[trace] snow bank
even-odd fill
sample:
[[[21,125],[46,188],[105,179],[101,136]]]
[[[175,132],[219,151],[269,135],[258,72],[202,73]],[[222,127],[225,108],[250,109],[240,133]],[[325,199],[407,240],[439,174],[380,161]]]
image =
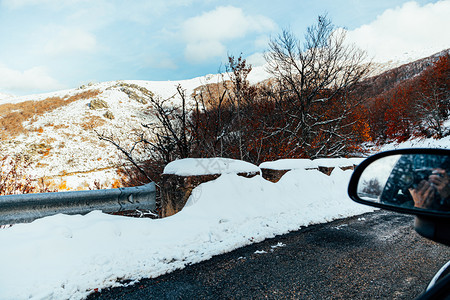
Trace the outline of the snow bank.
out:
[[[276,184],[265,180],[260,176],[245,178],[232,174],[224,174],[214,181],[202,184],[194,190],[184,209],[176,215],[163,219],[137,219],[107,215],[97,211],[84,216],[58,215],[37,220],[29,224],[20,224],[0,231],[0,299],[81,299],[97,288],[121,285],[120,280],[137,280],[144,277],[153,277],[205,260],[222,253],[312,224],[326,222],[336,219],[368,212],[371,208],[355,203],[348,198],[346,190],[351,171],[336,169],[329,177],[317,171],[294,170],[289,172]]]
[[[303,169],[323,167],[344,167],[348,166],[357,165],[362,162],[365,158],[324,158],[315,160],[305,159],[282,159],[274,161],[261,163],[259,167],[262,168],[276,170],[284,170]]]
[[[365,158],[324,158],[320,159],[317,159],[313,160],[313,164],[317,167],[321,166],[326,167],[344,167],[348,166],[357,165],[362,162]]]
[[[226,158],[187,158],[174,161],[166,165],[163,174],[171,174],[181,176],[193,176],[217,174],[236,173],[260,172],[260,168],[250,163],[239,160],[237,160]]]
[[[311,159],[281,159],[279,160],[260,163],[259,167],[262,168],[276,170],[284,170],[301,169],[312,168],[314,167],[313,162]]]

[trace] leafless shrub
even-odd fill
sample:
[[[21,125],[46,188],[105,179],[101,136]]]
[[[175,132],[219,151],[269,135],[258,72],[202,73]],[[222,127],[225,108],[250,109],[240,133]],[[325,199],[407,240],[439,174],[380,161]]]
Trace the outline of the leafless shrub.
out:
[[[35,193],[54,192],[54,190],[49,189],[48,185],[43,181],[38,180],[37,186],[33,184],[33,180],[30,175],[27,174],[27,169],[30,165],[29,160],[25,156],[19,155],[14,156],[3,156],[0,160],[0,195],[24,194],[31,193]]]

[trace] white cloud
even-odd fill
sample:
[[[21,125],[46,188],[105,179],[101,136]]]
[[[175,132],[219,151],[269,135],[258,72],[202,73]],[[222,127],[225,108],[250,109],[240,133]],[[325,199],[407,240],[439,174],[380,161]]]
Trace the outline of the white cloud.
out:
[[[185,54],[188,60],[195,62],[199,62],[207,60],[212,57],[221,56],[225,53],[226,49],[223,43],[228,40],[246,37],[245,36],[250,33],[259,33],[273,30],[276,26],[272,20],[264,16],[258,15],[245,15],[242,9],[230,6],[218,7],[212,11],[204,13],[199,16],[191,18],[184,22],[182,30],[182,34],[187,43]]]
[[[21,92],[38,91],[54,90],[63,88],[63,86],[56,80],[49,75],[44,67],[34,67],[27,70],[21,71],[16,70],[9,68],[4,65],[0,64],[0,89],[7,91]]]
[[[262,16],[245,16],[242,9],[230,6],[225,7],[219,7],[212,11],[205,13],[200,16],[189,19],[184,23],[184,35],[187,40],[192,41],[217,40],[233,39],[245,36],[249,32],[253,31],[260,32],[274,28],[274,24],[269,18]]]
[[[50,37],[44,41],[46,41],[43,48],[44,52],[51,55],[60,54],[67,54],[81,52],[90,52],[94,51],[97,45],[96,39],[94,35],[88,32],[76,28],[54,27],[50,28],[45,28],[43,36]]]
[[[370,56],[374,56],[375,61],[384,61],[396,58],[416,58],[434,53],[450,47],[450,35],[448,31],[450,27],[450,0],[435,2],[421,6],[415,2],[407,2],[403,6],[387,10],[377,17],[377,19],[371,23],[348,32],[347,36],[348,40],[356,44],[367,51]]]
[[[247,62],[251,64],[254,67],[258,66],[262,66],[266,64],[266,61],[264,57],[264,54],[259,52],[251,55],[246,58]]]
[[[185,55],[188,60],[194,63],[199,63],[207,60],[213,57],[218,57],[226,55],[226,49],[224,45],[220,41],[210,40],[205,41],[191,42],[187,44],[185,51]]]

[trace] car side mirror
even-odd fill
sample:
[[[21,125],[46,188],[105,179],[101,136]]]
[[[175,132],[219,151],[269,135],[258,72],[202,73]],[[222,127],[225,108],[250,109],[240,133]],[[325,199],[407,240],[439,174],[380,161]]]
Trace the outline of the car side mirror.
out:
[[[450,244],[450,150],[440,149],[403,149],[380,153],[370,157],[361,163],[354,172],[350,180],[348,191],[350,198],[359,203],[398,212],[416,215],[415,229],[420,234],[430,239],[446,244]]]

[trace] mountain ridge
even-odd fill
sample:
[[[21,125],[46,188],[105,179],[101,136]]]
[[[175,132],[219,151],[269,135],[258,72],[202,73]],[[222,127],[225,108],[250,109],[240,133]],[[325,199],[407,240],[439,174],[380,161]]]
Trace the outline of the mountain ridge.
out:
[[[25,132],[7,136],[3,129],[0,150],[3,155],[21,154],[28,158],[31,164],[31,175],[35,178],[44,178],[51,187],[60,190],[87,189],[92,188],[95,181],[106,187],[115,187],[122,176],[117,171],[120,167],[118,153],[114,146],[99,139],[96,132],[114,136],[123,147],[131,147],[133,138],[142,124],[148,124],[155,120],[151,110],[151,105],[146,101],[140,89],[144,89],[163,99],[170,99],[170,101],[180,101],[176,96],[177,86],[181,85],[188,95],[202,85],[219,82],[222,78],[220,73],[181,81],[161,81],[123,80],[89,84],[73,89],[42,94],[0,99],[0,118],[24,116],[24,112],[20,110],[21,104],[31,101],[31,107],[38,102],[50,99],[61,99],[65,102],[60,106],[39,115],[35,114],[22,122]],[[447,49],[431,56],[390,69],[367,79],[374,86],[390,86],[418,74],[435,61],[439,56],[450,51]],[[254,74],[249,77],[253,85],[266,76],[264,67],[257,67]],[[81,95],[93,95],[70,102],[68,100]],[[134,153],[141,159],[145,159],[138,150]]]

